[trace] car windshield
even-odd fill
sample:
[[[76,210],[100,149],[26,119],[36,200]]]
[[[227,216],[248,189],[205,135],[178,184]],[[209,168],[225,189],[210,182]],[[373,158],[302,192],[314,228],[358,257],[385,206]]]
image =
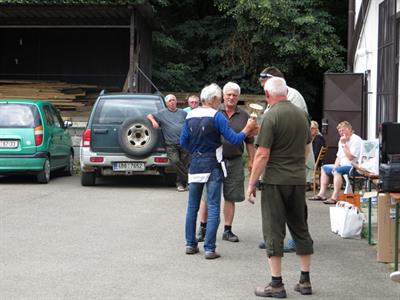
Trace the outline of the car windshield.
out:
[[[159,99],[114,99],[110,100],[100,100],[95,116],[94,122],[100,124],[122,124],[126,119],[136,117],[145,117],[148,113],[153,113],[163,108],[162,103]]]
[[[7,102],[9,103],[0,103],[0,128],[33,128],[37,126],[41,123],[38,111],[36,106],[29,104],[17,103],[13,103]]]

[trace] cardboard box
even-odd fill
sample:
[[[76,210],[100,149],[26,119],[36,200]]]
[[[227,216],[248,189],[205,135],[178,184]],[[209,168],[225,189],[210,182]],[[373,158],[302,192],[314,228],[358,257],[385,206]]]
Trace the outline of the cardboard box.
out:
[[[378,230],[377,253],[377,261],[390,263],[394,261],[394,245],[395,223],[395,205],[392,201],[389,193],[380,193],[378,201]]]

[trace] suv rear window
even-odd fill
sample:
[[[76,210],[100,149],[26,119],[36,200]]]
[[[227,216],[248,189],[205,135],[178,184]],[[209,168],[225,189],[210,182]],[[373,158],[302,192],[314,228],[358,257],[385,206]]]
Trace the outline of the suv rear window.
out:
[[[141,117],[145,117],[148,113],[153,113],[163,108],[162,101],[158,99],[101,99],[98,104],[94,118],[93,122],[97,124],[122,124],[126,119],[140,116]]]
[[[41,124],[39,113],[36,106],[30,104],[12,103],[0,103],[0,128],[33,128]]]

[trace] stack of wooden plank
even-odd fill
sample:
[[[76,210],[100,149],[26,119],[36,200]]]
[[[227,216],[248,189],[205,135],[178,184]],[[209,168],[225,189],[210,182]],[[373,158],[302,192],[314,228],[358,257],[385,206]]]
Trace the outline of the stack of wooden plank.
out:
[[[0,80],[0,99],[21,99],[44,100],[51,102],[62,111],[65,110],[71,111],[78,110],[86,106],[91,106],[93,103],[95,95],[98,95],[100,89],[97,85],[75,84],[57,81],[23,80]]]

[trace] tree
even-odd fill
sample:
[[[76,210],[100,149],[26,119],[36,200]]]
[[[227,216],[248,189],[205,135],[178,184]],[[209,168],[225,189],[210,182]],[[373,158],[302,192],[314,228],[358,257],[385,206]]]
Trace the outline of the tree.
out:
[[[289,84],[300,90],[311,109],[315,104],[320,105],[322,82],[322,74],[326,71],[343,71],[345,50],[331,23],[340,24],[340,18],[333,18],[328,11],[335,11],[327,1],[314,0],[204,0],[168,1],[164,0],[162,9],[158,3],[159,15],[164,27],[162,33],[155,34],[155,63],[154,78],[161,83],[163,90],[198,90],[207,83],[214,82],[222,84],[229,80],[236,81],[242,88],[243,92],[252,93],[260,93],[260,88],[257,82],[259,72],[266,66],[275,65],[283,71]],[[342,21],[347,22],[344,12]],[[342,4],[339,8],[346,9]]]

